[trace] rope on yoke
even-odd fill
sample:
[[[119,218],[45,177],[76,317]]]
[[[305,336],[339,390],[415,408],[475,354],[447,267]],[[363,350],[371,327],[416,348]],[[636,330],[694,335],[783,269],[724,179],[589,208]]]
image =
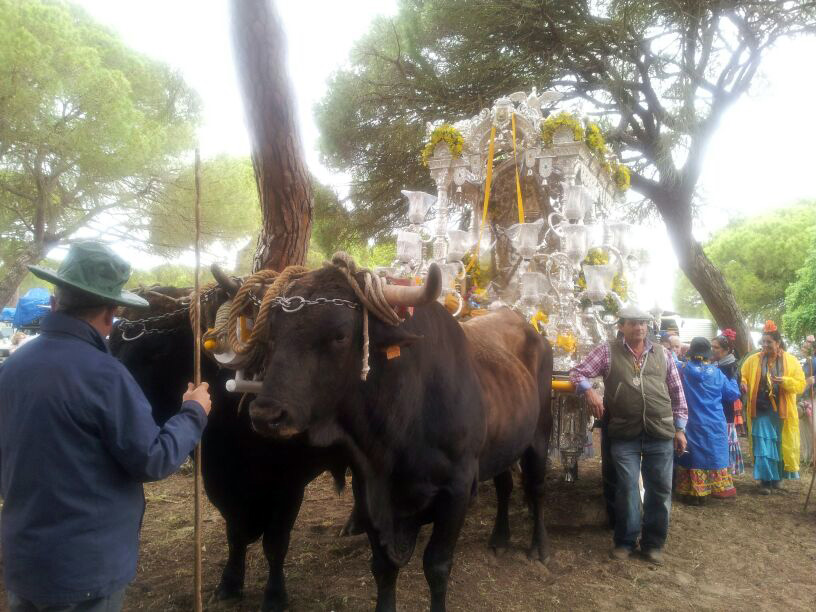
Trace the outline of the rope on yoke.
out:
[[[370,310],[379,319],[384,322],[395,326],[400,324],[401,320],[393,308],[384,297],[383,287],[386,283],[384,279],[375,275],[369,270],[365,268],[358,269],[356,263],[352,257],[343,252],[337,252],[332,258],[331,265],[343,273],[355,294],[361,302],[365,310]],[[361,289],[354,276],[359,273],[363,273],[365,292]]]
[[[332,258],[331,264],[343,273],[355,294],[363,305],[363,350],[361,380],[365,381],[370,370],[369,359],[369,335],[368,314],[369,310],[378,318],[385,323],[395,326],[401,322],[400,318],[386,299],[383,291],[384,279],[371,273],[368,269],[358,269],[356,263],[352,257],[343,252],[337,252]],[[362,273],[364,278],[365,292],[361,289],[355,277],[356,273]]]

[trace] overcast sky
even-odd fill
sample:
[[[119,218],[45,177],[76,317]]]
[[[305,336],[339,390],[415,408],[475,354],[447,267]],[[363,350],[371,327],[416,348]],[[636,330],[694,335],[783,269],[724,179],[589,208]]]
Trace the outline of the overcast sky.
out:
[[[816,39],[785,42],[767,56],[757,87],[730,110],[708,149],[700,192],[706,203],[701,215],[698,234],[701,239],[736,215],[754,215],[807,198],[816,198],[816,187],[813,152],[816,141],[816,128],[812,108],[816,93],[816,79],[811,78],[816,50]],[[77,0],[94,18],[118,32],[128,45],[179,69],[203,99],[204,122],[199,135],[203,156],[211,156],[219,153],[248,154],[248,142],[231,51],[227,0]],[[345,62],[353,42],[366,32],[374,16],[394,14],[396,0],[278,0],[277,5],[285,25],[289,51],[289,70],[294,87],[307,163],[319,179],[344,192],[349,177],[333,174],[321,165],[317,148],[318,134],[311,109],[324,95],[328,76]],[[669,307],[673,275],[666,270],[677,265],[671,253],[662,249],[655,254],[655,299]],[[649,242],[665,244],[665,232],[661,226],[648,230]]]

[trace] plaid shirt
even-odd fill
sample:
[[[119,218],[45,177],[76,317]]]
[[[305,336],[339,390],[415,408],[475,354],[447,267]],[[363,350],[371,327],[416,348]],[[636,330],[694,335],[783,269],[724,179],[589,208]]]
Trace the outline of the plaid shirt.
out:
[[[582,362],[570,370],[569,378],[579,392],[584,392],[592,386],[588,379],[600,376],[606,378],[610,372],[611,354],[609,343],[603,343],[592,350]],[[676,427],[685,429],[688,418],[688,409],[679,373],[675,362],[674,355],[671,351],[664,350],[667,368],[666,381],[671,402],[675,425]],[[638,359],[633,352],[624,341],[624,345],[642,368],[647,353],[655,350],[653,345],[647,338],[645,342],[646,348]]]

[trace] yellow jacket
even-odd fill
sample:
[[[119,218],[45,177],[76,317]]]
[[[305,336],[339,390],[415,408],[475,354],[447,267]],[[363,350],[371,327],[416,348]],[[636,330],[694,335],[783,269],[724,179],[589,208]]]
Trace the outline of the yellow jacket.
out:
[[[796,396],[804,391],[805,385],[805,378],[801,366],[795,357],[783,351],[781,355],[783,360],[782,379],[780,386],[780,397],[777,405],[782,423],[781,442],[781,453],[785,471],[792,472],[799,472],[800,440]],[[740,374],[742,383],[746,385],[748,391],[745,418],[749,435],[749,445],[751,442],[752,414],[755,414],[756,399],[761,375],[761,351],[746,358],[741,368]]]

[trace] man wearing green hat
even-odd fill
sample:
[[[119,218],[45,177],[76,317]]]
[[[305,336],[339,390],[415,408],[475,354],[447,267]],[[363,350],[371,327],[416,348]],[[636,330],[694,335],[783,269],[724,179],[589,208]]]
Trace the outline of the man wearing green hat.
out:
[[[634,306],[626,306],[618,312],[621,338],[601,345],[592,350],[583,361],[570,371],[570,379],[578,391],[584,394],[589,408],[595,417],[604,421],[607,454],[603,458],[605,464],[614,466],[615,491],[614,504],[614,546],[609,555],[616,560],[629,559],[639,541],[641,552],[649,562],[663,564],[662,549],[668,533],[671,502],[673,450],[682,453],[686,448],[685,429],[688,413],[683,387],[673,356],[659,344],[651,342],[647,334],[652,315]],[[602,398],[593,388],[589,380],[600,376],[604,377],[604,393]],[[642,474],[646,494],[641,505],[639,482]]]
[[[211,402],[206,383],[184,392],[180,412],[159,428],[152,418],[150,405],[127,369],[109,353],[104,339],[109,335],[118,305],[148,306],[143,298],[122,290],[130,275],[130,266],[107,247],[97,242],[89,241],[73,244],[57,272],[30,265],[33,274],[56,285],[51,313],[41,323],[41,335],[18,350],[0,366],[0,483],[4,502],[1,522],[4,580],[11,612],[49,610],[95,612],[121,609],[125,588],[135,575],[141,523],[144,507],[143,482],[162,479],[175,472],[197,443],[206,424]]]

